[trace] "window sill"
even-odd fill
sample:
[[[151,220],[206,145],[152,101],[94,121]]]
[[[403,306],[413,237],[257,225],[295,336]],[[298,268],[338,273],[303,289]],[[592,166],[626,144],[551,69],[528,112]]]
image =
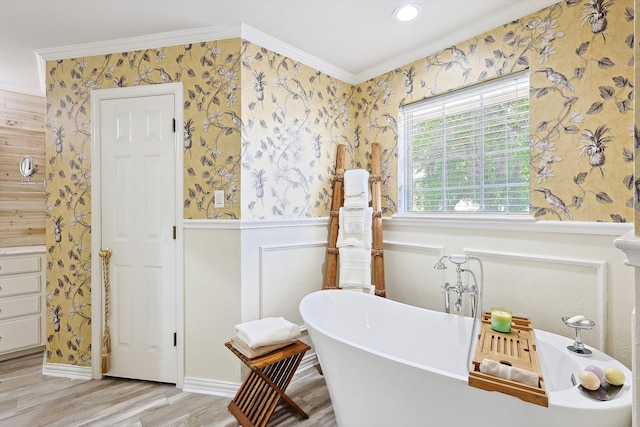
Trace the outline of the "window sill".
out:
[[[586,222],[582,221],[538,221],[529,214],[513,214],[509,215],[499,214],[484,214],[480,213],[472,214],[465,213],[437,214],[412,214],[396,214],[389,218],[385,218],[386,226],[392,226],[409,227],[450,228],[476,230],[487,230],[525,232],[534,232],[568,234],[603,235],[620,236],[633,229],[633,223]]]

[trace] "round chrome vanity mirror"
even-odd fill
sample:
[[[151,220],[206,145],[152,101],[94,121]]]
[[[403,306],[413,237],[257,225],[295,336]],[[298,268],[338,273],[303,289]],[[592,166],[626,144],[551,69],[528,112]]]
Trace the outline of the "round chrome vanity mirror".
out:
[[[37,171],[37,166],[35,163],[35,158],[30,156],[24,156],[20,162],[20,171],[22,175],[26,178],[33,176]]]

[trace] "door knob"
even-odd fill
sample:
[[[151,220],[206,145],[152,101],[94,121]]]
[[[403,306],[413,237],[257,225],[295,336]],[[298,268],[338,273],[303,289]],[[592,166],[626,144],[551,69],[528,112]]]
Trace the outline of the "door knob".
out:
[[[108,248],[100,250],[99,255],[100,257],[105,258],[105,257],[108,258],[112,255],[112,250]]]

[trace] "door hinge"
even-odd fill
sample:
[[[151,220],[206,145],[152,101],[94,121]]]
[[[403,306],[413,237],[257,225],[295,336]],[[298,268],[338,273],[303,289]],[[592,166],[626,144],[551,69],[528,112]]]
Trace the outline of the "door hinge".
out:
[[[175,331],[173,334],[173,346],[176,347],[177,345],[177,334]]]
[[[175,241],[176,237],[176,226],[173,226],[172,235],[172,236]]]
[[[172,123],[172,127],[174,134],[176,131],[176,120],[175,118],[171,119],[173,120]]]

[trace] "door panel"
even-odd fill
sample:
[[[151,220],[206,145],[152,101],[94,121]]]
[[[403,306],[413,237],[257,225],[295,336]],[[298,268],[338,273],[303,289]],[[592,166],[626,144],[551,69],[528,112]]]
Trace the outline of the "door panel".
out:
[[[102,193],[102,247],[113,249],[110,264],[110,325],[112,347],[110,376],[133,378],[175,383],[177,375],[177,353],[173,341],[173,335],[176,330],[175,305],[175,241],[173,237],[173,227],[176,223],[175,212],[175,135],[173,131],[174,95],[159,95],[134,98],[100,100]]]

